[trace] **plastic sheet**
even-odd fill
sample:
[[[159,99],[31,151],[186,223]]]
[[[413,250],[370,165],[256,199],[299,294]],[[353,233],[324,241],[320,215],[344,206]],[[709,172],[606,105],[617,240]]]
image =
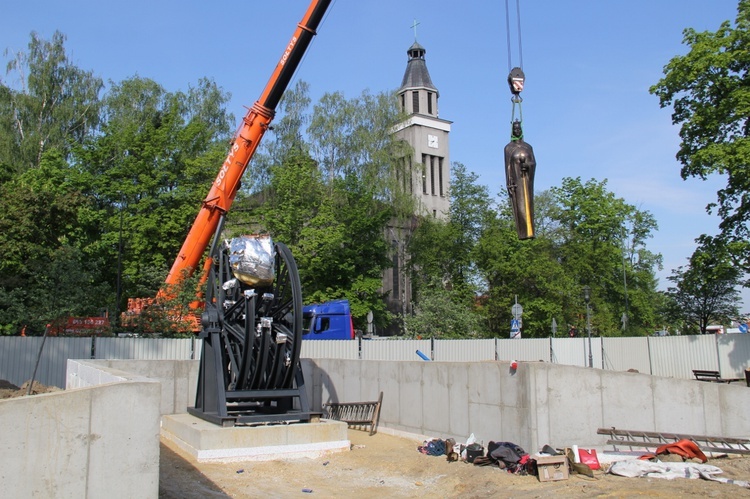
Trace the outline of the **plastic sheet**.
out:
[[[269,235],[249,235],[233,238],[230,242],[230,266],[235,277],[245,284],[253,286],[268,286],[274,281],[274,263],[273,244]]]

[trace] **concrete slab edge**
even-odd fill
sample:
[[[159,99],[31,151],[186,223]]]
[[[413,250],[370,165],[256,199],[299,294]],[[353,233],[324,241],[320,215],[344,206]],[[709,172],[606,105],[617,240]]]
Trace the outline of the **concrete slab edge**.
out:
[[[250,461],[263,461],[304,458],[318,458],[332,453],[349,451],[352,443],[348,440],[302,444],[296,444],[272,446],[246,447],[218,449],[210,449],[198,450],[172,433],[163,429],[160,434],[165,438],[173,442],[179,447],[190,454],[199,462],[227,462]]]

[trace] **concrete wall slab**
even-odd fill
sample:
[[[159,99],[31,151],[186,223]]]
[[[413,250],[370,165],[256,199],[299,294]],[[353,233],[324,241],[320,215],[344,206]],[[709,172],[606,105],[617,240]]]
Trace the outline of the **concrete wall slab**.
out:
[[[144,490],[158,491],[159,475],[159,428],[161,389],[158,382],[149,381],[140,383],[126,382],[100,386],[92,390],[90,431],[88,435],[89,443],[88,475],[97,479],[88,480],[87,497],[143,497]]]
[[[625,429],[654,428],[655,420],[655,409],[654,392],[652,384],[653,377],[648,375],[635,373],[620,373],[601,371],[600,376],[602,389],[602,421],[600,427],[605,428],[615,427]]]
[[[718,385],[696,381],[680,380],[655,376],[653,380],[655,408],[655,419],[654,424],[656,428],[670,428],[670,432],[699,435],[707,435],[707,429],[704,407],[705,390],[718,390]]]
[[[468,424],[469,420],[469,366],[465,363],[454,363],[448,373],[448,407],[446,408],[448,415],[448,433],[461,440],[471,434],[471,429]]]
[[[158,496],[159,456],[158,426],[160,389],[158,383],[147,381],[140,382],[125,381],[20,398],[0,400],[0,426],[15,430],[5,432],[0,440],[0,477],[3,497],[65,497],[154,498]]]

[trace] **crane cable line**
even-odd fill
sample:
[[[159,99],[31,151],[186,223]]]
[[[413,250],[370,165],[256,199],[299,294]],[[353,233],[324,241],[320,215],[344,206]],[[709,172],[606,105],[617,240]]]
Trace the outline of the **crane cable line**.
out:
[[[511,37],[510,23],[509,0],[505,0],[506,22],[507,45],[508,57],[508,70],[510,74],[512,67],[512,60]],[[522,42],[521,23],[520,0],[516,0],[516,15],[518,39],[518,45],[519,67],[523,70],[523,57]]]
[[[508,60],[508,82],[512,95],[511,100],[512,104],[511,123],[517,121],[523,123],[522,109],[521,105],[522,101],[520,94],[523,89],[525,81],[525,76],[523,70],[523,59],[522,40],[521,25],[520,0],[516,0],[516,18],[518,38],[518,47],[519,65],[515,67],[511,66],[513,61],[511,43],[510,15],[509,0],[505,0],[506,27]],[[518,107],[518,119],[516,120],[516,107]]]

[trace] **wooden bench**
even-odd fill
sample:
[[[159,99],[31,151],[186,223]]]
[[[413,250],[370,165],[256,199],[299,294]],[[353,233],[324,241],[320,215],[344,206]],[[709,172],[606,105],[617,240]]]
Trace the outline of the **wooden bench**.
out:
[[[719,371],[707,370],[692,370],[696,380],[701,381],[713,382],[720,383],[730,383],[736,381],[740,381],[740,378],[721,378]]]
[[[360,427],[370,426],[370,435],[376,434],[379,417],[380,409],[382,402],[383,394],[381,391],[377,401],[338,403],[327,403],[322,405],[328,419],[346,422],[349,426]]]

